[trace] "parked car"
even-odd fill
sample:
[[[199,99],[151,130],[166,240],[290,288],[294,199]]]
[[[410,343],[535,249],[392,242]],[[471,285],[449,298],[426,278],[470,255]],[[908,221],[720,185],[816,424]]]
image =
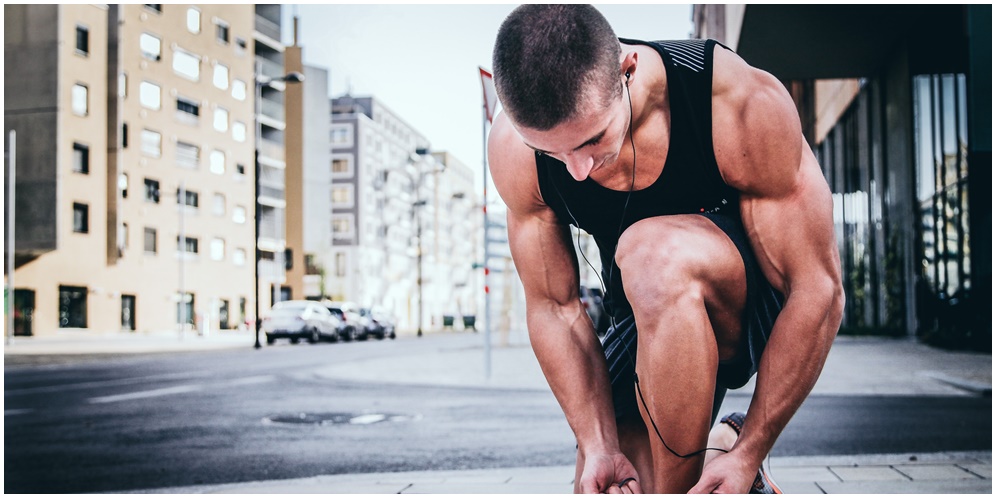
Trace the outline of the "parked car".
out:
[[[361,340],[366,340],[368,336],[367,325],[367,319],[361,316],[357,307],[354,303],[348,302],[325,302],[324,304],[328,311],[342,321],[345,325],[341,330],[341,338],[346,341]]]
[[[364,317],[369,321],[368,329],[369,333],[375,336],[380,340],[386,337],[393,339],[396,337],[395,330],[395,326],[393,321],[385,311],[376,307],[371,308],[360,308],[360,315]]]
[[[335,324],[331,321],[330,312],[318,303],[311,301],[296,300],[280,302],[274,305],[269,314],[262,322],[262,327],[265,333],[267,344],[273,344],[277,338],[289,338],[291,343],[298,343],[302,338],[313,345],[323,338],[331,338],[336,335]]]
[[[601,289],[597,288],[580,287],[580,299],[594,326],[597,334],[600,336],[604,335],[608,328],[609,324],[609,318],[605,312],[603,305],[603,297]]]

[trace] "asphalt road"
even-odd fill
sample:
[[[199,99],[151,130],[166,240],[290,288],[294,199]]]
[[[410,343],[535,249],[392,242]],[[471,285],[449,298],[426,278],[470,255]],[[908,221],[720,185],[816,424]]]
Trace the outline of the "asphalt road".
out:
[[[552,395],[545,390],[416,386],[335,381],[315,376],[313,370],[326,365],[382,356],[412,355],[439,345],[432,339],[336,344],[173,354],[5,359],[5,493],[90,493],[365,472],[508,467],[573,464],[574,439]],[[991,399],[965,397],[812,396],[780,437],[773,456],[923,452],[991,449]],[[724,411],[746,408],[750,398],[732,393],[724,404]]]

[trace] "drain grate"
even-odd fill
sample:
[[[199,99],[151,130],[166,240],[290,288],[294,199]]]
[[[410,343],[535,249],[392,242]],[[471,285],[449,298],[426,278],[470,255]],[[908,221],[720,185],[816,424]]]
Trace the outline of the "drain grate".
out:
[[[301,413],[272,415],[263,418],[263,424],[316,425],[320,426],[333,425],[367,425],[388,422],[407,422],[421,418],[416,415],[380,413],[346,413],[342,412],[322,413]]]

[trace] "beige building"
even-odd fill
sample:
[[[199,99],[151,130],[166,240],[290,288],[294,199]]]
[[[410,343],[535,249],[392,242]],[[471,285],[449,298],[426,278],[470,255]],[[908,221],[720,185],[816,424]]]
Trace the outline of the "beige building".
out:
[[[46,335],[69,329],[99,332],[176,330],[180,321],[216,328],[235,328],[253,308],[253,143],[254,6],[178,5],[5,5],[5,131],[17,131],[16,333]]]

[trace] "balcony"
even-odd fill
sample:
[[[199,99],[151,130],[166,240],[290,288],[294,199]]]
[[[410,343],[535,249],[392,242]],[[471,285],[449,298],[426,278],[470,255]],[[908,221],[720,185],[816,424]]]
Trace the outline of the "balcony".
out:
[[[260,63],[262,75],[268,78],[276,79],[284,76],[285,72],[282,64],[257,56],[256,61]]]
[[[276,23],[264,17],[257,14],[255,17],[255,30],[264,35],[276,41],[281,40],[281,33],[280,26]]]
[[[285,159],[285,153],[283,144],[269,140],[264,138],[259,142],[258,147],[261,156],[275,160],[283,164]]]

